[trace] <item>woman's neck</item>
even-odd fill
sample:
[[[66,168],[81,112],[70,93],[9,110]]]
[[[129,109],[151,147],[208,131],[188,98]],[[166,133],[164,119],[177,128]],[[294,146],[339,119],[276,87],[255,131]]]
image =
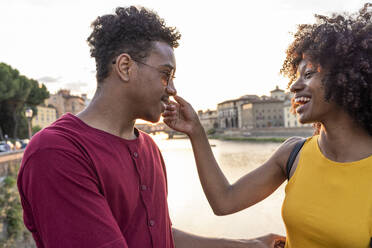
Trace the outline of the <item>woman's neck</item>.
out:
[[[372,155],[372,136],[363,128],[359,125],[350,117],[347,115],[342,117],[323,122],[321,127],[320,134],[318,141],[319,147],[324,155],[331,160],[338,162],[348,162],[357,161]]]

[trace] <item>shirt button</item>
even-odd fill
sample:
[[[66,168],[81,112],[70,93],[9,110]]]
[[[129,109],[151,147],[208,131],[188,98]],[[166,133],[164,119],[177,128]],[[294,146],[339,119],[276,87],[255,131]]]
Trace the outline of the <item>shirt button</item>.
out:
[[[147,191],[147,186],[145,185],[141,185],[141,190],[145,191],[146,189]]]
[[[150,226],[154,226],[155,225],[155,221],[154,220],[150,220],[149,223]]]
[[[138,153],[136,152],[134,152],[133,155],[136,159],[138,157]]]

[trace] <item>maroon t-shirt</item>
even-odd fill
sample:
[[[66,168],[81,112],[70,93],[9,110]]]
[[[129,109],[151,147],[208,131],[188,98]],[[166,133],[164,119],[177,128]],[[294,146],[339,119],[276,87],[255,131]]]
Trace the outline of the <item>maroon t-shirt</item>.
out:
[[[167,202],[167,191],[166,178],[162,156],[157,146],[147,134],[139,132],[136,140],[126,140],[103,131],[88,126],[78,118],[67,113],[49,127],[44,129],[35,135],[26,149],[18,177],[18,187],[24,212],[24,221],[26,226],[32,233],[38,247],[43,248],[128,248],[146,248],[150,247],[159,248],[170,248],[174,247]]]

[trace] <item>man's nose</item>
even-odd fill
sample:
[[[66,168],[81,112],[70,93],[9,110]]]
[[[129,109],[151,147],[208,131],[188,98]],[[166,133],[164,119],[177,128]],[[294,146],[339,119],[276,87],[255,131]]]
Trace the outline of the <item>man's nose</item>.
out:
[[[170,80],[170,81],[167,86],[166,89],[167,94],[171,96],[173,96],[177,95],[177,91],[174,85],[173,80]]]

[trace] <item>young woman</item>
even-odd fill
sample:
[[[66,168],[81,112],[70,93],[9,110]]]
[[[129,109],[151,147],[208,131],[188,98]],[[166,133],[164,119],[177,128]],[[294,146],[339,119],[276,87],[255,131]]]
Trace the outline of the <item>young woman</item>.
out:
[[[294,93],[293,106],[301,123],[316,123],[318,134],[308,138],[295,158],[292,169],[287,174],[287,165],[288,159],[295,146],[301,142],[301,138],[293,137],[284,142],[265,163],[233,184],[229,183],[216,162],[206,136],[195,112],[189,103],[177,96],[163,114],[165,123],[174,129],[186,133],[191,140],[201,184],[215,215],[226,215],[245,209],[262,200],[275,191],[288,177],[289,181],[285,189],[286,195],[283,205],[282,213],[287,232],[286,247],[298,247],[326,248],[332,247],[365,248],[369,247],[372,234],[372,103],[372,35],[371,4],[367,4],[357,14],[351,15],[316,16],[317,22],[312,25],[300,25],[288,50],[281,72],[290,79],[290,90]]]

